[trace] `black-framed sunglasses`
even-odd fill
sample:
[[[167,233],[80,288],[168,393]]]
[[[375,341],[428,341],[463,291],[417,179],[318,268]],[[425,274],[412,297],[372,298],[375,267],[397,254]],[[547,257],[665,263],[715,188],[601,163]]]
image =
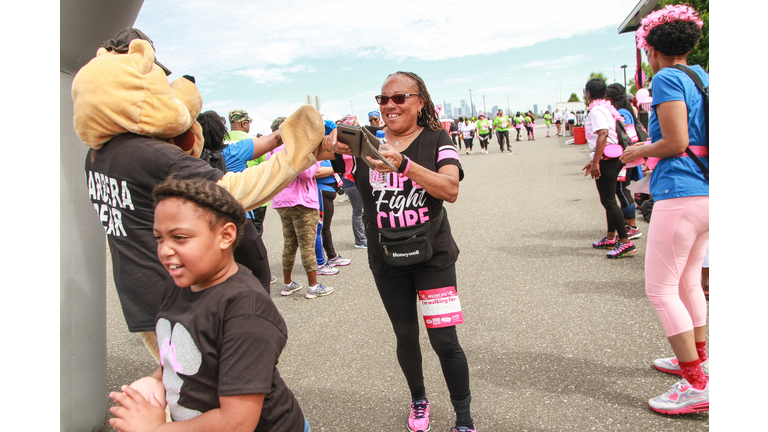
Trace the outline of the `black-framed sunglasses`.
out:
[[[396,94],[391,96],[379,95],[375,96],[376,101],[380,105],[386,105],[391,98],[396,105],[400,105],[405,103],[407,97],[415,95],[420,95],[420,93],[412,93],[410,94]]]

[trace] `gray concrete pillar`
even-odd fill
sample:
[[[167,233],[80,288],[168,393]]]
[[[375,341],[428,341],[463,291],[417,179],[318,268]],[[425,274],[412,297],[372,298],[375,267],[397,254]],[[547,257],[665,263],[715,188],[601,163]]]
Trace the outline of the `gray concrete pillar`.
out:
[[[121,29],[133,25],[143,2],[135,0],[62,0],[60,4],[60,259],[60,430],[77,432],[100,429],[107,409],[106,330],[106,244],[105,233],[89,200],[83,169],[87,148],[76,136],[73,126],[73,106],[71,96],[72,81],[77,71],[92,58],[103,41],[110,39]]]

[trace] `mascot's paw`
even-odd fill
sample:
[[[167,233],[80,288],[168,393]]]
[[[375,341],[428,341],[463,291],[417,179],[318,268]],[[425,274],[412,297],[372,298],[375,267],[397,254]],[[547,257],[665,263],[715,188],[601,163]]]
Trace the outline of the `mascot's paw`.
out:
[[[283,152],[286,152],[286,160],[294,171],[298,173],[303,171],[316,162],[313,153],[322,142],[325,131],[325,125],[321,115],[312,105],[303,105],[283,122],[280,126],[282,140],[285,145]]]

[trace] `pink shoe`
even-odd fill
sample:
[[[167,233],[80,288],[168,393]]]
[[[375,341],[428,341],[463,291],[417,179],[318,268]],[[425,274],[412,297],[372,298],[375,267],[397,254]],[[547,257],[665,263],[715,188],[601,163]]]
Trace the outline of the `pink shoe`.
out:
[[[430,408],[430,403],[427,399],[423,399],[410,403],[411,410],[407,425],[410,432],[430,432],[429,412]]]

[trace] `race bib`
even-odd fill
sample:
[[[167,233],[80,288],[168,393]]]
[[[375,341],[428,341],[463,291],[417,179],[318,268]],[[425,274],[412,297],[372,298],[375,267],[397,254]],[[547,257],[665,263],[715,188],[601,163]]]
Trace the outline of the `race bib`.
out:
[[[423,317],[427,328],[438,328],[451,326],[463,323],[463,316],[459,299],[454,285],[449,287],[439,288],[429,290],[419,291],[419,296]]]
[[[501,122],[501,125],[503,129],[506,129],[508,125],[507,120],[506,122],[505,120]]]

